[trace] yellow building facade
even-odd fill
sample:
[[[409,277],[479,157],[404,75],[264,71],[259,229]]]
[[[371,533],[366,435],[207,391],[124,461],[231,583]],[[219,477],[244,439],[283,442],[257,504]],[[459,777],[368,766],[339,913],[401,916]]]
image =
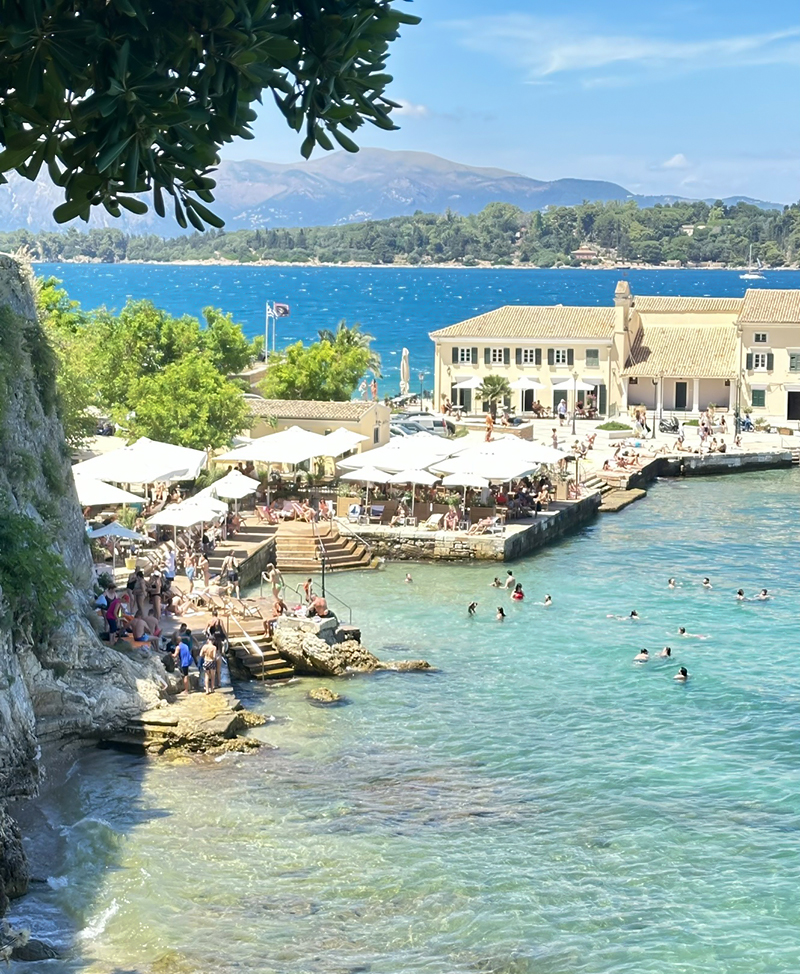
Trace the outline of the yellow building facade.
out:
[[[612,307],[507,306],[430,333],[435,348],[434,393],[437,406],[447,400],[473,414],[486,410],[477,390],[485,376],[504,375],[512,389],[507,403],[520,415],[531,415],[535,402],[553,410],[563,397],[570,406],[591,397],[601,415],[614,416],[639,405],[659,414],[695,415],[713,405],[718,411],[747,412],[772,422],[800,421],[800,290],[749,289],[743,298],[681,297],[634,295],[627,280],[618,282]]]

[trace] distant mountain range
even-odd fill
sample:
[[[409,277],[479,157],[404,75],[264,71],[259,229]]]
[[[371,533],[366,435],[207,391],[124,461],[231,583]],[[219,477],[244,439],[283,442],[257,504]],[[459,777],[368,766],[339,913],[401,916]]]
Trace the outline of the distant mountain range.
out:
[[[223,162],[218,170],[215,211],[226,221],[226,230],[333,225],[412,214],[416,211],[442,212],[449,208],[464,215],[478,212],[492,201],[510,202],[527,211],[578,204],[584,201],[634,200],[641,206],[674,203],[687,197],[635,195],[616,183],[568,178],[545,182],[500,169],[466,166],[427,153],[365,148],[355,155],[340,150],[303,163],[281,164],[259,161]],[[50,216],[54,207],[63,201],[62,191],[43,178],[34,184],[12,173],[8,185],[0,186],[0,230],[50,230],[58,228]],[[117,221],[103,210],[96,209],[90,225],[116,227],[131,232],[171,236],[182,232],[172,220],[160,220],[152,210],[143,217],[124,216]],[[782,205],[743,197],[729,197],[724,203],[748,202],[764,209],[782,209]]]

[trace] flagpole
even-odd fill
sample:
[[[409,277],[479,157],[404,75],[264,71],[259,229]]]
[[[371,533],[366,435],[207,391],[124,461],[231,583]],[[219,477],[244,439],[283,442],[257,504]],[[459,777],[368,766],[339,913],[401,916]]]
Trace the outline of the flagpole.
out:
[[[269,322],[271,314],[271,309],[270,304],[267,300],[265,307],[265,345],[264,349],[265,361],[265,371],[268,367],[269,343]]]

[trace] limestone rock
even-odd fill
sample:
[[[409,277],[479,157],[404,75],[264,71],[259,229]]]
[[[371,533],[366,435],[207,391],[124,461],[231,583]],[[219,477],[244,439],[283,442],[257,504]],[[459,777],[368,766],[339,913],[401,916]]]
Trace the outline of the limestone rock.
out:
[[[317,705],[330,706],[342,702],[343,698],[338,694],[326,687],[318,687],[309,691],[308,698],[313,704]]]
[[[405,661],[385,664],[352,638],[331,645],[311,632],[295,627],[279,627],[275,629],[274,644],[278,653],[293,665],[298,675],[343,676],[355,672],[370,673],[381,669],[406,670],[427,669],[430,665],[422,661]]]

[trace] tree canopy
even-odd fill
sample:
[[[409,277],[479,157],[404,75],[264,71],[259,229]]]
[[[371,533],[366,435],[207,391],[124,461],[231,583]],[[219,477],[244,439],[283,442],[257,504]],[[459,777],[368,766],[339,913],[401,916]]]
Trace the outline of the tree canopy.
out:
[[[332,401],[346,401],[351,398],[360,381],[370,366],[371,353],[368,345],[346,344],[324,338],[306,347],[300,340],[276,356],[270,355],[267,374],[260,387],[265,397],[277,399],[298,399]]]
[[[612,260],[686,264],[709,262],[740,266],[748,261],[749,250],[767,266],[777,267],[800,262],[800,203],[780,210],[764,210],[746,202],[731,206],[686,202],[642,208],[632,201],[590,203],[527,213],[509,204],[490,204],[479,214],[462,216],[450,211],[443,214],[421,213],[376,221],[334,226],[206,232],[168,239],[147,235],[127,235],[116,229],[93,230],[83,234],[72,228],[67,233],[16,231],[0,235],[0,249],[12,251],[25,246],[42,261],[70,260],[80,257],[103,261],[141,260],[156,261],[222,259],[241,261],[398,263],[409,264],[452,262],[467,266],[483,263],[549,266],[575,263],[571,252],[584,244]]]
[[[219,148],[237,138],[252,138],[253,104],[268,90],[290,127],[306,131],[301,151],[308,158],[315,145],[358,150],[351,137],[366,120],[385,130],[395,128],[390,116],[395,104],[384,93],[391,78],[385,71],[389,45],[398,37],[401,24],[417,24],[418,18],[393,8],[387,0],[112,0],[91,3],[79,0],[15,0],[3,2],[0,35],[0,182],[11,169],[34,181],[45,166],[52,181],[64,190],[65,201],[53,213],[58,222],[89,218],[91,207],[101,205],[115,217],[124,209],[141,214],[148,206],[137,194],[151,193],[156,212],[165,215],[164,194],[171,196],[177,222],[182,226],[223,225],[205,204],[213,202],[214,181],[209,174],[217,164]]]
[[[142,435],[200,449],[224,446],[246,426],[247,410],[241,387],[227,377],[244,369],[255,356],[255,350],[230,315],[211,307],[204,309],[205,326],[192,316],[173,317],[148,301],[129,301],[118,315],[103,309],[85,312],[77,302],[70,300],[55,278],[44,279],[38,289],[39,316],[58,357],[57,383],[60,412],[69,444],[76,447],[93,433],[96,423],[94,409],[110,414],[131,437]]]

